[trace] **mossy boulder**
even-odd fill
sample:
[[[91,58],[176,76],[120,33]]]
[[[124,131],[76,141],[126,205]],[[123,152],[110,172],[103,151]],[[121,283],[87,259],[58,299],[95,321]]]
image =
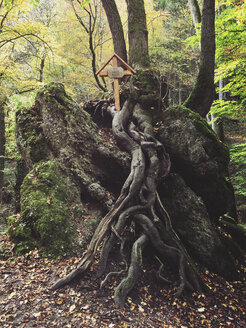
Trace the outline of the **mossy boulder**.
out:
[[[38,247],[43,255],[52,256],[63,256],[70,253],[72,250],[74,238],[74,230],[69,209],[72,199],[69,186],[67,184],[56,163],[52,161],[38,163],[34,167],[24,179],[21,189],[21,212],[19,216],[9,218],[9,227],[8,231],[10,238],[14,241],[16,253],[20,253]]]
[[[172,166],[172,170],[180,174],[191,189],[203,199],[210,217],[213,221],[217,221],[220,216],[228,212],[232,216],[236,217],[235,202],[233,188],[228,176],[229,152],[226,146],[220,141],[207,123],[201,116],[182,106],[177,106],[164,111],[162,115],[162,123],[159,130],[159,137],[171,157]]]
[[[105,148],[98,135],[98,129],[88,113],[67,94],[62,84],[53,82],[38,90],[34,105],[29,109],[25,108],[17,112],[17,134],[18,146],[28,172],[20,189],[21,217],[15,223],[14,230],[10,228],[11,237],[16,243],[16,247],[31,248],[36,246],[46,250],[42,253],[55,254],[59,251],[56,246],[56,240],[51,242],[49,227],[55,231],[59,240],[64,240],[65,246],[68,237],[72,215],[82,232],[79,236],[80,240],[76,241],[76,249],[87,240],[86,235],[90,235],[95,226],[87,221],[85,225],[84,218],[89,217],[92,222],[96,221],[111,207],[114,198],[127,176],[129,168],[129,156],[123,153],[114,145]],[[17,233],[16,224],[22,223],[25,228],[25,235]],[[71,217],[69,211],[69,194],[72,194],[73,212]],[[79,215],[73,209],[77,207],[83,209]],[[121,170],[119,175],[112,179],[113,173]],[[64,246],[65,252],[60,249],[60,254],[65,254],[68,248]],[[83,236],[83,225],[85,232]],[[19,186],[22,181],[18,181]],[[24,245],[25,240],[28,245]]]
[[[159,191],[160,195],[171,218],[172,225],[175,230],[186,247],[197,261],[207,267],[211,270],[225,276],[229,279],[231,279],[237,276],[234,260],[226,248],[221,241],[219,236],[210,220],[206,207],[202,199],[198,196],[189,188],[181,177],[177,174],[170,174],[160,186]]]

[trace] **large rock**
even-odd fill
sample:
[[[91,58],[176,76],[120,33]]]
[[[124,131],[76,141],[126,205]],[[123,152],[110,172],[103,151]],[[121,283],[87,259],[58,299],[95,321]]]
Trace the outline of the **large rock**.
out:
[[[234,267],[234,261],[222,243],[210,220],[206,207],[201,198],[194,193],[185,183],[183,179],[177,174],[170,174],[160,186],[159,191],[163,203],[171,218],[173,228],[179,236],[183,243],[195,259],[213,271],[224,275],[231,280],[236,274]]]
[[[39,230],[27,228],[41,226],[36,222],[42,222],[42,229],[46,225],[47,232],[56,221],[59,227],[58,221],[67,227],[65,217],[76,221],[82,232],[79,237],[83,242],[83,247],[88,241],[84,234],[92,235],[90,229],[94,229],[96,219],[100,218],[111,206],[129,171],[129,156],[121,151],[114,144],[106,148],[98,135],[98,128],[83,109],[67,95],[62,84],[58,83],[51,83],[40,90],[37,94],[34,106],[30,108],[25,108],[17,113],[17,144],[29,172],[22,185],[20,201],[21,205],[21,217],[17,220],[10,219],[10,233],[12,238],[16,243],[19,250],[30,248],[39,245],[46,249],[47,254],[51,253],[54,255],[58,250],[49,242],[44,242]],[[61,186],[53,179],[51,184],[47,178],[47,188],[44,188],[44,181],[40,179],[37,173],[46,170],[47,177],[54,176],[52,168],[48,163],[53,163],[56,167],[56,175],[60,181],[66,184],[69,201],[64,198],[63,203],[59,198]],[[62,230],[59,236],[61,243],[67,240],[66,229]],[[64,217],[57,216],[55,221],[53,212],[63,213]],[[51,213],[49,222],[47,213],[48,209]],[[31,242],[32,238],[37,238],[37,242]],[[89,219],[93,224],[87,224]],[[26,237],[27,243],[23,243]],[[59,205],[57,210],[55,204]],[[120,174],[113,174],[120,171]],[[62,203],[64,207],[62,212]],[[61,236],[63,231],[65,235]]]
[[[204,119],[197,114],[182,106],[177,106],[164,111],[162,117],[162,123],[159,132],[159,136],[160,140],[164,145],[167,151],[171,155],[172,170],[179,173],[183,178],[188,186],[198,195],[203,199],[210,217],[212,221],[217,221],[220,216],[226,213],[230,213],[230,215],[236,217],[234,194],[228,175],[229,151],[223,143],[219,141],[215,134]]]
[[[71,187],[63,177],[57,165],[53,160],[36,164],[30,172],[26,175],[21,188],[21,215],[13,216],[9,218],[9,227],[8,232],[15,245],[15,253],[20,254],[36,247],[38,247],[42,254],[48,256],[64,256],[69,254],[73,251],[75,231],[71,218],[72,214],[71,212],[73,200],[73,194],[71,191]]]
[[[42,160],[55,159],[64,175],[70,178],[77,187],[79,193],[82,201],[91,198],[99,202],[102,209],[106,210],[111,206],[113,194],[119,190],[127,175],[129,164],[129,156],[119,151],[118,147],[112,146],[108,148],[104,147],[98,135],[98,131],[97,127],[90,118],[89,114],[85,112],[82,108],[67,95],[62,84],[58,83],[51,83],[39,91],[36,97],[35,105],[31,108],[18,113],[17,118],[17,140],[20,151],[30,171],[34,164]],[[111,176],[116,170],[122,171],[120,175],[116,175],[112,181]]]

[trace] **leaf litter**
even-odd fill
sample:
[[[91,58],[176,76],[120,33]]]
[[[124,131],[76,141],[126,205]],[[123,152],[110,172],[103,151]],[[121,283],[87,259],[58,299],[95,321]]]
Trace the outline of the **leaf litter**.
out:
[[[153,279],[153,272],[145,273],[145,278],[140,279],[138,285],[128,298],[124,309],[116,308],[113,301],[112,290],[117,284],[117,280],[113,278],[111,284],[100,290],[100,283],[95,278],[93,271],[88,273],[79,283],[66,286],[59,290],[53,291],[49,289],[56,279],[65,275],[67,271],[76,266],[80,259],[75,257],[69,259],[57,260],[39,257],[38,249],[33,251],[24,256],[14,257],[12,253],[13,245],[3,233],[0,237],[0,248],[6,252],[0,259],[0,320],[2,328],[31,328],[36,327],[41,328],[104,327],[134,327],[191,328],[208,327],[215,328],[219,327],[234,328],[246,327],[246,294],[245,281],[228,282],[207,270],[202,271],[202,277],[210,287],[211,294],[207,295],[195,293],[183,296],[179,299],[174,297],[175,291],[172,287],[155,283],[156,279]],[[241,268],[245,274],[245,266]]]

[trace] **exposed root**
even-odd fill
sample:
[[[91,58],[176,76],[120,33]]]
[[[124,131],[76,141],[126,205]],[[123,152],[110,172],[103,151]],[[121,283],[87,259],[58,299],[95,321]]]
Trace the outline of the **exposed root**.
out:
[[[111,224],[115,217],[120,211],[124,204],[125,197],[124,193],[121,193],[114,206],[102,220],[99,224],[92,238],[88,248],[77,268],[70,273],[65,277],[58,280],[51,288],[53,289],[57,289],[69,283],[74,279],[80,276],[84,272],[93,264],[95,255],[98,247],[107,234],[110,229]]]
[[[170,284],[171,284],[171,281],[170,281],[162,276],[161,272],[163,269],[164,265],[162,261],[156,256],[154,257],[159,261],[160,265],[160,266],[157,272],[156,271],[156,275],[157,279],[165,283]]]
[[[161,264],[158,274],[159,278],[166,283],[171,283],[160,274],[164,263],[170,263],[175,269],[180,282],[176,295],[181,295],[185,289],[201,289],[202,284],[195,267],[185,248],[172,227],[171,220],[161,201],[157,191],[158,180],[168,175],[170,168],[170,159],[163,146],[154,136],[152,125],[149,118],[139,104],[131,100],[127,100],[120,112],[116,112],[112,106],[108,110],[113,116],[112,126],[114,135],[118,143],[131,154],[131,169],[128,177],[114,206],[100,222],[94,234],[87,250],[77,268],[65,277],[57,281],[51,288],[55,289],[61,287],[82,274],[94,261],[99,246],[103,241],[98,268],[98,278],[104,274],[110,253],[117,241],[121,241],[120,253],[126,268],[116,272],[109,272],[101,283],[102,288],[113,275],[120,275],[128,270],[127,277],[123,279],[115,290],[114,299],[117,305],[123,306],[127,295],[135,285],[141,271],[143,249],[148,241],[153,245],[157,258]],[[133,244],[131,252],[131,261],[129,269],[124,252],[125,238],[123,234],[129,233],[129,226],[135,222],[137,229],[137,236],[141,235]],[[166,244],[159,233],[156,223],[163,221],[166,229],[173,242],[172,246]],[[161,217],[158,217],[155,210],[157,205]]]
[[[127,277],[121,281],[121,282],[117,287],[114,294],[114,298],[115,304],[121,306],[119,307],[124,307],[124,304],[126,296],[127,296],[134,286],[141,272],[142,260],[142,251],[148,240],[148,237],[144,234],[136,240],[132,248],[131,259],[131,264],[129,268]]]
[[[142,214],[137,214],[134,218],[142,227],[144,231],[149,238],[152,244],[160,256],[167,261],[175,264],[179,262],[179,273],[180,281],[179,292],[180,294],[184,291],[187,281],[185,274],[185,262],[184,257],[182,253],[179,249],[171,246],[169,246],[162,241],[158,231],[154,224],[149,218]],[[190,288],[190,283],[189,286]]]

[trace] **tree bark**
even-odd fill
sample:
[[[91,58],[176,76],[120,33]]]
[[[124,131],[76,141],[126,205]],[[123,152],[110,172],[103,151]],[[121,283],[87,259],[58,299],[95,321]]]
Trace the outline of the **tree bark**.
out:
[[[215,51],[215,0],[204,0],[203,3],[202,16],[201,39],[201,52],[200,59],[199,72],[195,86],[187,100],[185,101],[184,105],[194,111],[198,113],[203,117],[205,117],[209,111],[215,96],[214,75]]]
[[[126,63],[127,61],[127,54],[124,33],[121,20],[116,4],[114,0],[101,0],[107,17],[112,36],[113,40],[114,48],[115,53],[121,57]]]
[[[189,5],[194,26],[197,32],[197,24],[201,23],[201,15],[199,5],[197,1],[198,0],[188,0]]]
[[[128,23],[129,45],[129,62],[133,67],[138,68],[148,68],[150,64],[149,58],[148,45],[148,33],[147,29],[145,9],[143,0],[126,0],[128,13]]]
[[[45,49],[41,58],[40,66],[39,71],[39,82],[43,82],[44,71],[46,56],[46,54]]]

